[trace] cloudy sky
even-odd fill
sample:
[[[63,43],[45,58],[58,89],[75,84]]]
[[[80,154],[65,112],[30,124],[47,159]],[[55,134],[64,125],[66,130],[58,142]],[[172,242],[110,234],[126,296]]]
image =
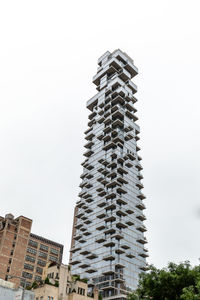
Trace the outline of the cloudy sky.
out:
[[[65,248],[64,262],[68,262],[73,212],[79,190],[80,176],[82,169],[80,164],[83,160],[84,132],[87,128],[87,118],[86,101],[96,93],[92,78],[96,71],[98,57],[108,50],[112,51],[119,47],[131,56],[140,72],[135,81],[139,90],[137,95],[138,123],[141,128],[141,154],[143,158],[144,192],[147,196],[146,205],[148,245],[150,256],[148,261],[160,267],[171,261],[179,262],[187,259],[196,265],[200,256],[200,194],[199,190],[200,182],[200,140],[200,92],[199,88],[200,58],[200,40],[199,1],[149,0],[119,0],[39,1],[8,1],[0,2],[0,182],[1,216],[11,211],[15,216],[24,215],[33,219],[33,232],[64,244]]]

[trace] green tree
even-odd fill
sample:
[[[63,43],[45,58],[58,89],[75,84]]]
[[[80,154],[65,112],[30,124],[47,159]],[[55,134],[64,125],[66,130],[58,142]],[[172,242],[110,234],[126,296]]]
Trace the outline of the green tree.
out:
[[[141,300],[151,299],[156,300],[193,300],[200,299],[200,266],[192,267],[188,261],[183,263],[177,264],[170,262],[167,267],[168,268],[158,269],[152,265],[149,268],[148,272],[141,274],[137,291],[138,297],[133,294],[130,295],[134,298],[130,298],[130,300],[140,299]]]

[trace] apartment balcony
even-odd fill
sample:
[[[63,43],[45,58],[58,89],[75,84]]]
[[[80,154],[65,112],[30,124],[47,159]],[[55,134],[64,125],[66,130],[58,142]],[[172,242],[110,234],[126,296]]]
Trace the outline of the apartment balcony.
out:
[[[146,232],[147,230],[145,226],[143,225],[138,225],[140,226],[136,227],[137,230],[141,232]]]
[[[102,234],[98,236],[95,240],[95,242],[100,243],[101,243],[105,241],[106,241],[105,235],[102,235]]]
[[[126,214],[123,209],[119,208],[116,210],[116,215],[120,217],[125,216],[127,216],[127,212]]]
[[[77,234],[74,236],[74,240],[78,240],[83,236],[81,234]]]
[[[104,219],[105,222],[113,221],[117,220],[116,219],[115,213],[106,213],[106,215]]]
[[[115,250],[116,255],[117,254],[122,254],[126,252],[121,248],[116,247]]]
[[[105,135],[101,132],[97,137],[97,139],[101,141],[104,136]]]
[[[129,215],[134,213],[134,212],[131,208],[127,208],[129,209],[126,209],[126,211]]]
[[[127,161],[126,159],[125,165],[127,168],[131,168],[133,165],[132,161],[129,159]]]
[[[116,192],[111,192],[107,194],[105,198],[108,199],[114,199],[116,196]]]
[[[75,215],[77,218],[81,218],[84,214],[82,211],[80,212],[79,212]]]
[[[142,221],[146,220],[146,216],[143,214],[139,214],[135,217],[138,219]]]
[[[107,254],[109,255],[103,256],[103,260],[108,261],[110,261],[115,260],[115,256],[111,254]]]
[[[108,203],[104,200],[106,199],[102,199],[97,205],[99,207],[103,207]]]
[[[106,191],[104,190],[98,193],[98,196],[102,197],[106,195]]]
[[[99,116],[96,121],[100,124],[102,124],[105,120],[105,119],[104,115],[100,116]]]
[[[140,161],[138,161],[135,166],[138,170],[139,171],[141,171],[143,168],[139,162]]]
[[[134,222],[129,219],[129,220],[126,221],[126,223],[129,227],[130,226],[134,225]]]
[[[112,124],[114,129],[116,127],[119,126],[121,128],[125,127],[124,126],[124,122],[118,119],[116,119],[115,122],[114,120]]]
[[[90,141],[83,146],[88,149],[89,149],[95,144],[91,141]]]
[[[106,151],[116,146],[115,145],[115,144],[112,140],[110,141],[106,144],[105,145],[102,149],[105,151]]]
[[[93,151],[89,149],[89,150],[86,151],[83,155],[87,157],[90,157],[94,152]]]
[[[85,259],[84,262],[80,265],[78,266],[83,269],[90,267],[90,263],[88,260],[88,263]]]
[[[148,267],[147,266],[144,266],[140,267],[140,270],[145,271],[149,270],[148,269]]]
[[[116,222],[116,227],[121,229],[122,228],[127,228],[127,226],[124,220],[121,220]]]
[[[104,218],[106,215],[107,214],[103,211],[99,212],[101,213],[98,213],[96,217],[100,219]]]
[[[136,185],[140,190],[143,189],[144,186],[143,185],[140,181],[137,181]]]
[[[135,206],[139,209],[142,210],[146,209],[146,207],[143,203],[139,203]]]
[[[91,140],[95,135],[91,132],[90,132],[86,135],[85,139],[87,140]]]
[[[104,133],[107,134],[112,131],[112,127],[108,125],[106,125],[106,126],[103,130]]]
[[[143,244],[147,243],[147,241],[146,237],[141,237],[137,239],[137,242],[141,243],[139,244]]]
[[[121,231],[117,230],[116,231],[112,236],[113,237],[119,240],[119,239],[123,239],[124,237],[124,235]]]
[[[130,247],[127,243],[123,243],[121,246],[121,248],[126,249],[124,250],[130,249]]]
[[[136,158],[135,154],[131,152],[130,151],[127,155],[128,159],[129,157],[131,161],[135,160]]]
[[[121,185],[120,184],[115,178],[114,180],[113,180],[106,185],[107,188],[114,188]]]
[[[91,273],[89,274],[97,272],[97,269],[93,268],[91,268],[87,270],[84,272]]]
[[[93,222],[89,219],[88,218],[85,222],[84,220],[84,224],[86,224],[87,225],[92,223]]]
[[[134,258],[136,256],[132,253],[134,252],[129,252],[125,255],[129,258]]]
[[[104,234],[111,234],[115,233],[115,228],[112,226],[107,226],[104,231]]]
[[[115,265],[115,267],[119,268],[122,269],[120,268],[125,268],[125,264],[124,264],[121,262],[117,262]]]
[[[125,102],[123,97],[121,97],[118,93],[114,99],[113,98],[111,102],[112,106],[113,106],[119,103],[119,104],[123,105],[124,103]]]
[[[94,201],[92,198],[88,198],[84,200],[88,203],[90,203]]]
[[[115,246],[115,241],[111,239],[107,239],[105,243],[102,245],[105,247],[111,247]]]
[[[138,179],[141,180],[143,179],[143,176],[141,172],[138,172]]]
[[[76,259],[74,261],[73,259],[70,263],[70,265],[75,265],[80,263],[80,260]]]
[[[120,205],[126,205],[127,203],[127,201],[122,197],[124,196],[117,198],[116,202]]]
[[[78,246],[73,245],[71,248],[70,252],[73,253],[74,253],[80,250],[81,248]]]
[[[141,200],[142,200],[146,198],[144,194],[140,191],[139,190],[139,194],[136,196]]]
[[[95,111],[91,113],[88,117],[91,121],[97,114]]]
[[[127,85],[131,90],[134,95],[137,91],[137,86],[130,80],[129,79],[126,83]]]
[[[109,200],[111,201],[106,202],[107,204],[105,208],[107,210],[112,210],[116,208],[116,205],[114,201],[113,200]]]
[[[103,224],[99,225],[96,227],[96,230],[102,231],[101,230],[105,229],[105,225]]]
[[[130,74],[126,69],[122,69],[122,71],[120,71],[119,75],[118,73],[119,78],[123,80],[125,83],[126,81],[131,79],[131,75]]]
[[[90,253],[87,257],[87,259],[91,259],[90,260],[98,257],[95,253]]]
[[[80,252],[80,254],[85,256],[86,255],[90,254],[90,251],[86,250],[82,250],[84,251]]]
[[[118,182],[122,184],[128,184],[128,181],[123,177],[119,176],[117,179]]]
[[[143,252],[139,253],[139,256],[144,257],[142,258],[146,258],[149,257],[148,252],[147,254],[144,250]]]

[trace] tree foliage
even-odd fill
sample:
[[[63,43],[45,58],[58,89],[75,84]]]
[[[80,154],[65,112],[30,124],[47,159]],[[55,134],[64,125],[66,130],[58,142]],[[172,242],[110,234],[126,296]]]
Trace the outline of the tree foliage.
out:
[[[140,299],[141,300],[151,299],[156,300],[195,300],[200,299],[200,266],[192,267],[188,261],[183,263],[177,264],[170,262],[167,267],[168,268],[158,269],[152,265],[149,268],[148,272],[141,274],[137,291],[134,293],[129,295],[128,298],[130,300]]]

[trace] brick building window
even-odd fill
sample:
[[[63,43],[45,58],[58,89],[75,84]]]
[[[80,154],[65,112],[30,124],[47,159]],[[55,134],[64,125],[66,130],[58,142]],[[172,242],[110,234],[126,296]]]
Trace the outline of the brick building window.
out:
[[[41,250],[48,251],[48,246],[41,244],[40,247]]]
[[[26,255],[26,259],[25,257],[26,261],[29,261],[35,263],[35,258],[28,255]]]
[[[50,261],[57,262],[58,260],[58,258],[50,255],[49,258]]]
[[[37,242],[33,240],[29,240],[29,243],[28,244],[33,247],[37,248],[38,247],[38,243]]]
[[[46,262],[42,260],[39,260],[38,259],[37,264],[41,266],[45,266],[46,264]]]
[[[40,251],[39,252],[39,256],[45,258],[47,258],[47,254]]]
[[[42,274],[43,270],[42,268],[38,267],[37,266],[36,271],[37,273]]]
[[[36,250],[31,248],[27,248],[27,252],[32,254],[36,255],[37,251]]]
[[[59,254],[59,251],[57,249],[51,248],[50,251],[50,253],[57,255]]]
[[[24,267],[26,269],[34,271],[32,270],[34,270],[34,266],[33,266],[29,264],[26,264],[25,262]]]

